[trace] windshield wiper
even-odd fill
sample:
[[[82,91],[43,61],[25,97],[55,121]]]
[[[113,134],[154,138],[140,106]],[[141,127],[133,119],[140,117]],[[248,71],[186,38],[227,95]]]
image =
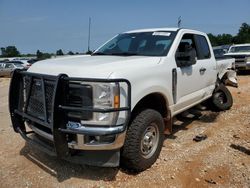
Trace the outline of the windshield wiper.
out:
[[[102,52],[96,52],[91,54],[92,55],[109,55],[111,54],[107,54]]]
[[[125,52],[122,52],[118,53],[112,53],[111,55],[125,56],[130,56],[139,55],[136,53]]]
[[[96,52],[91,54],[92,55],[111,55],[124,56],[128,56],[139,55],[136,53],[122,52],[108,54],[101,52]]]

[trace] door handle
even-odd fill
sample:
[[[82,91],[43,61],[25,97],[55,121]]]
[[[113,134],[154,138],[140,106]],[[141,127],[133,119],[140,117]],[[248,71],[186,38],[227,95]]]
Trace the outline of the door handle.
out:
[[[206,70],[207,69],[203,67],[202,68],[201,67],[199,71],[201,72],[199,73],[204,73]]]

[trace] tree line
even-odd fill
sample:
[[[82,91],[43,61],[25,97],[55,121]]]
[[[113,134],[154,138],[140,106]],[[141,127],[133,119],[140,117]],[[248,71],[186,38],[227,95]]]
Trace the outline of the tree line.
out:
[[[5,48],[6,47],[1,47],[0,50],[1,50],[1,54],[0,57],[23,57],[21,56],[29,57],[36,56],[38,60],[46,59],[51,58],[51,57],[57,55],[55,56],[70,55],[75,55],[80,54],[79,52],[75,52],[69,51],[66,53],[64,53],[62,49],[57,50],[56,53],[52,53],[42,52],[39,50],[37,50],[36,54],[21,54],[19,50],[15,47],[17,46],[8,46]],[[88,53],[87,51],[86,53]]]
[[[234,36],[230,34],[225,34],[214,35],[210,33],[209,32],[208,36],[211,42],[212,46],[226,45],[237,44],[246,43],[250,43],[250,25],[246,23],[243,23],[240,27],[238,31],[237,35]],[[37,59],[40,60],[49,58],[54,55],[60,56],[62,55],[72,55],[79,54],[81,53],[69,51],[65,54],[64,53],[62,49],[57,50],[55,53],[50,53],[42,52],[39,50],[37,50],[36,54],[21,54],[19,50],[14,46],[8,46],[6,47],[1,47],[1,57],[11,57],[30,56],[37,56]],[[88,51],[80,54],[90,54],[93,52],[89,51]]]
[[[75,52],[75,53],[71,51],[70,51],[67,53],[65,55],[62,49],[58,49],[60,50],[57,50],[55,54],[41,52],[40,50],[37,50],[36,55],[37,59],[40,60],[51,58],[51,56],[57,55],[56,56],[71,55],[75,55],[80,54],[79,52]]]
[[[236,44],[250,43],[250,25],[246,23],[243,23],[239,29],[238,34],[234,36],[230,34],[224,34],[214,35],[210,33],[209,32],[208,36],[212,45],[213,46],[227,45]]]

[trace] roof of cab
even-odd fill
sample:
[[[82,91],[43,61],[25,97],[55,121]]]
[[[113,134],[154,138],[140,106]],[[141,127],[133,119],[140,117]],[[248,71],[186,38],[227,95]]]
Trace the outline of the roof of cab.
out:
[[[177,31],[181,28],[150,28],[148,29],[143,29],[133,30],[125,32],[126,33],[135,33],[144,32],[148,32],[163,31]]]
[[[204,35],[206,33],[200,32],[202,31],[195,30],[184,28],[170,28],[167,27],[163,28],[153,28],[143,29],[133,30],[125,32],[123,33],[133,33],[148,32],[159,32],[163,31],[161,32],[167,31],[171,32],[172,31],[177,32],[175,31],[183,30],[187,32],[190,32]]]

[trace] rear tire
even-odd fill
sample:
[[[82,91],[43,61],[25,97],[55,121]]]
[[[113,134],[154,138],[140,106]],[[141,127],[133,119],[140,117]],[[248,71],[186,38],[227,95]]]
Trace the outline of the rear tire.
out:
[[[138,114],[132,122],[128,128],[125,143],[121,155],[121,165],[126,168],[134,171],[139,172],[144,170],[150,167],[157,159],[161,151],[164,139],[164,124],[163,119],[160,113],[156,111],[151,109],[147,109]]]
[[[212,107],[214,110],[221,111],[227,110],[231,108],[233,104],[233,99],[231,94],[229,90],[228,90],[224,84],[220,84],[215,90],[211,99]]]

